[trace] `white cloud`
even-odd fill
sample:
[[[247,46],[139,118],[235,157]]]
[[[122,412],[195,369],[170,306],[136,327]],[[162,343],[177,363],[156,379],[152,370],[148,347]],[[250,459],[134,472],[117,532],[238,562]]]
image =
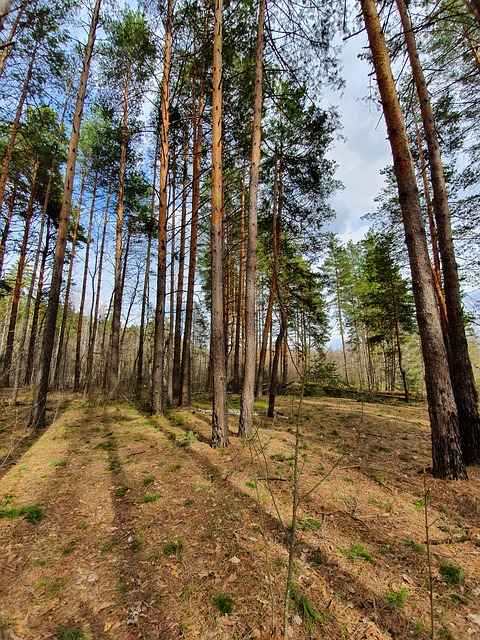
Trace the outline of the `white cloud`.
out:
[[[333,196],[330,202],[337,214],[337,219],[330,224],[329,229],[339,234],[341,239],[345,241],[351,239],[356,241],[362,238],[369,226],[361,217],[376,209],[374,199],[379,193],[384,185],[384,179],[380,172],[386,166],[392,162],[382,113],[375,104],[365,99],[372,93],[370,83],[375,82],[369,64],[357,57],[365,43],[360,35],[347,41],[342,55],[343,70],[346,86],[342,95],[330,91],[326,96],[329,102],[337,105],[343,127],[342,134],[347,140],[337,139],[329,155],[338,165],[336,176],[344,185],[344,189]]]

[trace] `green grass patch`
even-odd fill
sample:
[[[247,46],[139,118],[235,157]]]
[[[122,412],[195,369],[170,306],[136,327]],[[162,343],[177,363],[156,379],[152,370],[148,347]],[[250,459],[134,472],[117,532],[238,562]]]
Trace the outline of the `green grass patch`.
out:
[[[352,562],[355,562],[356,559],[363,559],[372,564],[376,564],[375,558],[361,545],[358,544],[349,549],[344,548],[340,548],[339,551],[344,555]]]
[[[109,440],[97,444],[94,448],[96,449],[100,449],[106,451],[113,451],[115,448],[113,441]]]
[[[61,461],[53,461],[51,464],[52,467],[63,467],[67,466],[67,462],[63,460]]]
[[[114,493],[115,493],[116,497],[123,498],[130,489],[126,486],[122,486],[118,488],[117,488]]]
[[[163,551],[164,555],[171,555],[175,554],[178,555],[182,552],[183,548],[183,538],[176,538],[176,539],[168,543],[163,547]]]
[[[294,454],[284,455],[286,454],[281,453],[278,453],[270,455],[270,458],[275,461],[280,462],[293,461],[295,458]]]
[[[457,565],[450,563],[442,563],[439,567],[439,572],[443,580],[448,584],[452,586],[460,585],[462,581],[463,573],[462,568]]]
[[[143,541],[142,541],[138,539],[133,539],[129,546],[132,552],[136,553],[140,551],[143,547],[144,545]]]
[[[87,640],[91,637],[89,633],[77,628],[71,627],[65,627],[57,631],[56,637],[60,640]]]
[[[234,601],[230,596],[226,595],[219,595],[213,599],[213,603],[220,612],[225,615],[230,615],[233,611],[234,605]]]
[[[156,481],[156,476],[154,475],[149,475],[145,477],[142,482],[143,486],[148,486]]]
[[[77,545],[77,540],[75,539],[71,539],[62,549],[62,555],[68,555],[72,553],[75,549]]]
[[[186,447],[190,446],[197,440],[196,435],[192,432],[194,431],[188,431],[183,437],[182,439],[177,442],[178,446],[181,447]]]
[[[160,496],[160,493],[152,493],[154,494],[149,494],[143,497],[141,501],[143,503],[151,503],[157,501]]]
[[[406,601],[410,594],[406,588],[402,588],[398,591],[389,590],[386,595],[387,601],[391,609],[403,610]]]
[[[101,553],[106,553],[112,549],[116,542],[115,538],[109,538],[101,545],[100,549]]]
[[[405,545],[414,551],[419,554],[425,554],[426,552],[426,547],[424,544],[415,542],[411,539],[406,539],[405,541]]]
[[[322,527],[322,523],[314,517],[306,515],[302,515],[299,519],[297,523],[297,529],[301,531],[308,532],[319,531]]]
[[[290,589],[290,596],[292,604],[300,617],[303,619],[307,631],[310,632],[313,628],[314,624],[319,623],[324,623],[328,618],[328,612],[320,613],[311,603],[306,596],[302,595],[296,585],[292,585]]]

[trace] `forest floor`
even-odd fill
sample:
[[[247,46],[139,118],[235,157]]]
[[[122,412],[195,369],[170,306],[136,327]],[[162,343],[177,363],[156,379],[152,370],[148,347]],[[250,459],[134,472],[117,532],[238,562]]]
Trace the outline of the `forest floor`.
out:
[[[299,411],[299,398],[279,398],[274,422],[265,417],[266,404],[256,404],[258,431],[250,443],[232,436],[229,449],[212,451],[208,443],[211,419],[208,402],[199,400],[190,410],[176,411],[161,419],[148,418],[129,404],[84,404],[77,396],[51,397],[50,426],[36,438],[25,429],[28,397],[20,407],[2,406],[0,421],[0,630],[0,639],[118,640],[229,639],[281,639],[271,631],[282,628],[293,490],[296,425],[299,429],[298,489],[302,498],[297,519],[297,545],[293,567],[294,596],[289,612],[288,633],[291,638],[374,639],[407,638],[480,639],[480,469],[469,468],[469,482],[441,482],[430,476],[428,416],[425,407],[396,404],[364,404],[346,399],[305,398]],[[231,398],[231,431],[236,431],[238,398]],[[434,637],[430,632],[429,579],[433,592]],[[430,542],[426,546],[426,515]]]

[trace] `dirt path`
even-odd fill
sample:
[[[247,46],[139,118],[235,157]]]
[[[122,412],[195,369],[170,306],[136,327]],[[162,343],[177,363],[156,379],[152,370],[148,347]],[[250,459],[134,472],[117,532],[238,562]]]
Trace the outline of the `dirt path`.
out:
[[[0,638],[35,640],[47,638],[138,639],[172,640],[176,638],[261,638],[273,624],[280,628],[286,570],[294,442],[293,419],[281,418],[272,425],[259,416],[259,438],[252,447],[236,438],[225,452],[208,448],[209,416],[201,411],[174,413],[169,421],[148,419],[128,407],[101,407],[68,410],[37,440],[0,481],[0,500],[3,512],[39,504],[45,515],[36,525],[23,516],[0,519]],[[396,412],[371,405],[360,420],[356,405],[309,400],[302,415],[300,491],[306,495],[299,516],[299,542],[295,563],[295,585],[321,615],[321,621],[306,629],[306,616],[293,609],[290,614],[292,638],[428,638],[428,592],[424,585],[428,575],[422,505],[423,476],[417,472],[428,464],[428,435],[424,426],[425,412],[419,409],[404,422]],[[480,592],[480,484],[478,471],[472,471],[470,483],[442,483],[428,479],[432,495],[428,515],[434,524],[430,528],[437,638],[480,638],[479,598]],[[458,582],[448,583],[440,570],[443,565],[461,570]]]

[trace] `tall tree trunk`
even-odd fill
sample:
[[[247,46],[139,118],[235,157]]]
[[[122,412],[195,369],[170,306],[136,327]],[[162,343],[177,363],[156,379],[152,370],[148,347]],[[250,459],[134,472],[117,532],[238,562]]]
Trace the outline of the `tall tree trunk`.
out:
[[[107,194],[103,223],[102,236],[100,250],[100,255],[98,265],[98,270],[96,291],[92,303],[90,322],[89,343],[87,354],[85,381],[85,391],[88,396],[93,380],[93,365],[99,320],[99,310],[101,295],[101,289],[103,270],[103,262],[104,258],[106,237],[109,209],[113,179],[112,174],[109,184]]]
[[[21,117],[23,112],[23,108],[28,92],[31,79],[32,78],[34,65],[39,43],[36,41],[31,54],[29,64],[23,84],[22,90],[17,107],[15,117],[11,127],[10,133],[4,157],[3,156],[2,167],[0,175],[0,214],[2,209],[5,196],[6,188],[10,166],[13,156],[16,139],[19,130]]]
[[[151,255],[151,251],[152,237],[150,232],[147,237],[147,247],[145,263],[145,270],[142,299],[140,324],[139,331],[139,342],[137,360],[137,369],[136,392],[138,398],[140,398],[142,393],[143,381],[144,342],[145,336],[146,313],[149,287],[149,278]]]
[[[13,358],[14,340],[23,279],[30,228],[33,212],[33,204],[37,173],[39,164],[38,159],[34,166],[30,186],[30,193],[25,218],[25,224],[23,238],[20,253],[15,284],[12,297],[6,347],[3,360],[2,377],[2,385],[7,386],[10,384],[12,359]]]
[[[430,242],[433,256],[432,273],[433,273],[435,289],[440,312],[444,337],[448,352],[449,339],[448,332],[448,319],[444,293],[442,288],[441,265],[433,207],[427,173],[426,165],[423,152],[422,141],[414,110],[413,115],[415,127],[417,143],[424,194],[426,202],[429,227]]]
[[[349,378],[348,373],[347,358],[347,354],[344,329],[343,322],[343,318],[340,294],[339,270],[338,269],[337,258],[335,254],[335,249],[336,248],[332,247],[332,254],[334,262],[335,274],[335,286],[337,310],[342,347],[346,385],[350,386]]]
[[[73,391],[77,393],[80,389],[81,371],[81,363],[82,341],[84,312],[87,286],[88,276],[90,251],[96,196],[98,177],[98,166],[95,171],[91,204],[84,262],[84,266],[80,304],[78,316],[76,342],[74,373],[74,384]]]
[[[268,343],[271,327],[273,312],[273,308],[275,296],[275,280],[274,273],[272,272],[269,289],[269,295],[262,337],[262,341],[258,361],[258,368],[256,382],[256,388],[255,397],[260,398],[263,394],[263,384]]]
[[[425,376],[432,436],[433,475],[440,478],[467,479],[460,444],[458,414],[452,387],[446,349],[443,338],[440,318],[436,301],[414,168],[404,121],[399,103],[386,46],[374,0],[361,0],[361,4],[379,87],[392,152],[411,270],[413,288],[425,367]]]
[[[80,220],[81,211],[87,166],[85,165],[82,175],[82,180],[80,189],[79,198],[74,224],[69,261],[69,267],[67,277],[64,304],[58,342],[57,355],[54,372],[53,383],[54,388],[58,388],[60,379],[60,375],[62,360],[62,355],[64,352],[64,340],[69,309],[69,304],[75,254],[77,237]]]
[[[124,90],[123,107],[123,116],[118,183],[118,192],[116,226],[115,272],[114,281],[114,293],[112,323],[110,342],[110,354],[107,378],[107,390],[110,397],[115,396],[119,381],[120,337],[121,312],[123,295],[122,276],[122,245],[124,198],[126,165],[128,140],[127,135],[130,76],[130,62],[127,67]]]
[[[189,255],[189,262],[183,346],[182,351],[179,396],[178,406],[187,406],[191,400],[191,340],[193,319],[195,275],[196,263],[200,190],[202,143],[204,100],[204,63],[202,62],[198,100],[198,108],[196,116],[196,129],[194,133],[192,180],[192,210]]]
[[[37,338],[39,319],[42,297],[45,268],[50,248],[50,234],[51,220],[47,217],[47,223],[45,245],[42,254],[38,276],[38,282],[30,333],[29,345],[26,364],[25,379],[25,384],[30,386],[34,369],[35,351],[37,342]]]
[[[43,284],[43,277],[48,251],[50,222],[47,213],[54,176],[60,142],[63,132],[64,122],[73,80],[71,75],[68,85],[54,149],[52,156],[49,174],[44,196],[38,243],[34,263],[30,288],[26,307],[24,328],[19,351],[19,361],[16,369],[14,386],[11,401],[12,405],[16,405],[21,373],[22,357],[27,339],[30,308],[33,296],[41,254],[43,255],[38,278],[37,298],[35,302],[27,359],[25,377],[25,383],[30,385],[31,374],[36,336],[41,295]],[[45,249],[42,254],[42,246],[46,226],[46,238]]]
[[[245,193],[246,189],[245,176],[245,168],[244,168],[242,180],[241,209],[239,235],[240,233],[239,245],[238,286],[236,312],[234,347],[233,375],[232,392],[237,393],[240,391],[241,377],[240,373],[241,365],[244,361],[244,350],[241,345],[242,331],[242,327],[244,316],[244,272],[245,250],[245,234],[244,230],[245,210]]]
[[[274,418],[275,405],[278,383],[278,372],[283,342],[287,328],[287,315],[282,293],[279,277],[280,261],[282,217],[281,214],[282,192],[282,171],[281,166],[279,169],[278,153],[275,149],[274,170],[273,201],[272,230],[273,254],[273,277],[275,284],[276,294],[280,311],[280,327],[275,344],[275,349],[272,363],[270,381],[269,402],[267,417]]]
[[[165,305],[167,269],[167,183],[169,164],[169,143],[168,139],[169,127],[170,92],[169,84],[170,80],[172,25],[172,0],[168,0],[165,30],[164,58],[161,97],[160,140],[159,209],[158,220],[158,250],[157,273],[157,291],[155,323],[152,384],[152,410],[154,415],[162,415],[164,408],[163,386],[164,364]]]
[[[437,231],[444,278],[445,300],[447,306],[450,372],[459,418],[461,447],[465,464],[480,464],[480,416],[478,410],[478,395],[468,351],[459,282],[451,229],[450,215],[442,161],[432,108],[424,75],[419,59],[414,35],[404,0],[396,0],[401,19],[412,71],[418,95],[428,153],[432,186],[434,197],[434,210],[437,226]]]
[[[172,164],[172,176],[171,199],[172,204],[171,223],[170,270],[170,280],[169,305],[170,309],[169,318],[169,332],[167,342],[166,388],[167,402],[170,407],[173,403],[173,369],[174,347],[175,304],[175,239],[176,231],[175,227],[176,191],[176,159],[174,156]]]
[[[31,305],[35,289],[38,268],[42,251],[43,240],[45,232],[45,227],[47,223],[47,209],[53,172],[53,165],[55,161],[52,161],[52,168],[47,185],[39,233],[37,248],[35,254],[34,265],[32,271],[32,275],[24,315],[24,324],[20,341],[15,371],[15,375],[12,393],[11,402],[13,406],[17,404],[18,393],[20,385],[23,362],[23,358],[27,339]],[[48,232],[48,224],[47,226],[47,234]]]
[[[213,52],[213,70],[212,117],[212,170],[211,259],[211,341],[213,388],[212,429],[212,447],[226,447],[229,443],[229,437],[227,417],[227,399],[225,343],[223,267],[223,239],[222,235],[223,219],[223,175],[222,152],[222,127],[223,123],[222,104],[222,74],[223,70],[222,53],[222,22],[223,0],[215,0],[215,8]]]
[[[264,31],[266,0],[259,0],[256,52],[254,93],[254,113],[250,170],[248,230],[247,238],[245,293],[245,355],[239,426],[239,435],[246,437],[251,437],[253,425],[253,411],[256,363],[255,320],[256,259],[257,245],[257,224],[261,134],[261,126],[263,93],[262,88],[263,68]]]
[[[60,216],[50,291],[42,347],[42,351],[37,384],[34,392],[33,403],[29,424],[37,428],[43,428],[45,424],[46,405],[51,361],[53,351],[55,331],[62,277],[72,198],[79,137],[88,78],[100,8],[101,0],[96,0],[84,57],[83,65],[70,140]]]
[[[182,203],[181,224],[177,284],[175,318],[175,327],[174,350],[172,381],[173,387],[173,395],[177,398],[179,394],[180,382],[181,356],[181,327],[184,279],[185,257],[186,230],[187,194],[188,172],[188,125],[185,132],[184,158],[182,186]]]

